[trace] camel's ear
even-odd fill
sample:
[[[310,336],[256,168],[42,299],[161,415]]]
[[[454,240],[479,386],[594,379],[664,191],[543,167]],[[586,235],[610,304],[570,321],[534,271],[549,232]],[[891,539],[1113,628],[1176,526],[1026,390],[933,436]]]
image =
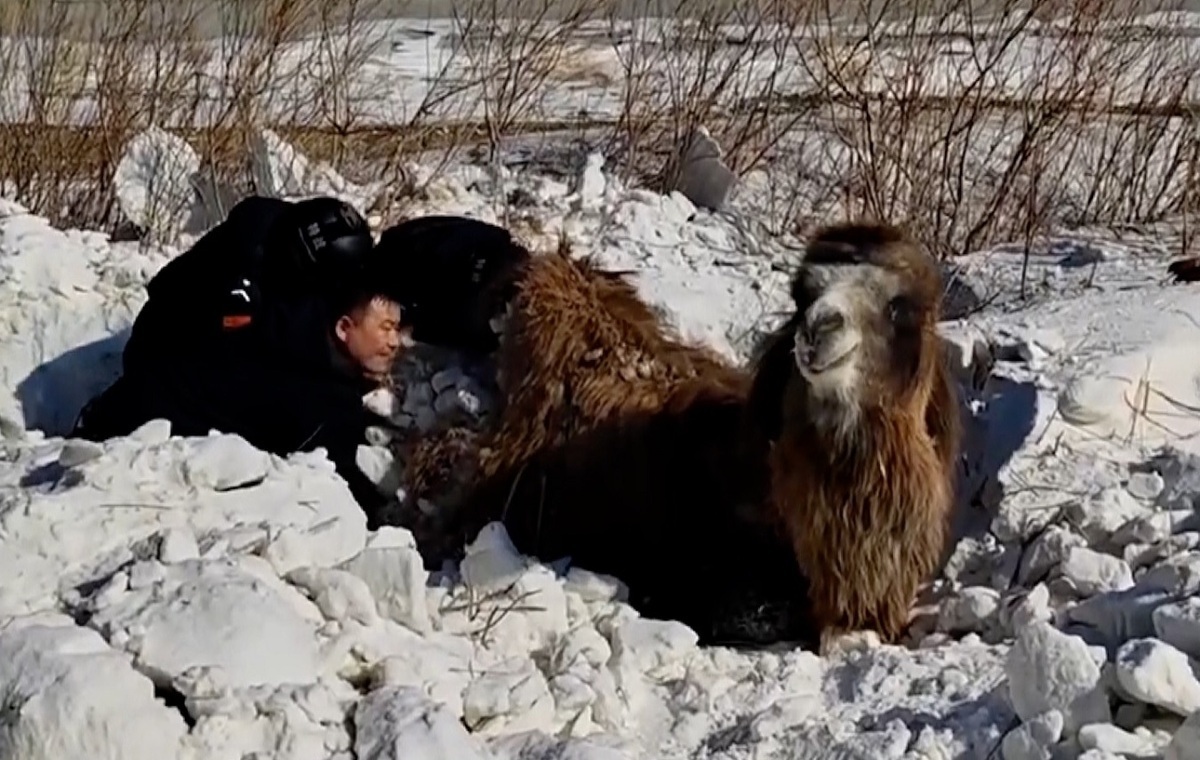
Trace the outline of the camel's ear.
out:
[[[754,376],[746,406],[747,435],[762,442],[774,442],[782,432],[783,399],[794,365],[792,354],[793,327],[790,321],[769,336],[764,344],[764,349],[754,367]]]

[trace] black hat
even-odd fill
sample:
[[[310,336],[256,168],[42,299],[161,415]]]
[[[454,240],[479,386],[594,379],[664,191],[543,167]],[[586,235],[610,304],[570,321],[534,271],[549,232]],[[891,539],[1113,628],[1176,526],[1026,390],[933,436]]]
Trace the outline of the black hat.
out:
[[[292,218],[298,232],[300,245],[298,252],[320,272],[327,272],[349,266],[358,266],[373,247],[373,240],[366,220],[349,204],[332,197],[318,197],[297,202],[293,210]]]
[[[517,273],[531,255],[504,227],[470,217],[447,215],[434,215],[407,220],[382,232],[376,250],[385,283],[393,297],[405,309],[405,320],[412,327],[414,340],[464,351],[488,353],[496,348],[497,340],[490,324],[491,318],[502,313],[514,290]]]
[[[321,290],[328,282],[338,280],[361,267],[374,245],[366,220],[350,205],[336,198],[321,196],[297,202],[276,222],[267,247],[266,268],[273,283],[287,290],[298,288]]]

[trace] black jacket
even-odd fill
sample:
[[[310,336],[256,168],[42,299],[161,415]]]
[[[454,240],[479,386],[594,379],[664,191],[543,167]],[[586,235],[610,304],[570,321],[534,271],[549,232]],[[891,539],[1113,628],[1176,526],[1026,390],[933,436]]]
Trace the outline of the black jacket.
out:
[[[233,350],[253,351],[252,347],[243,345],[245,333],[227,329],[224,321],[227,317],[252,316],[261,301],[259,285],[267,240],[273,226],[292,207],[288,202],[278,199],[252,196],[237,203],[222,222],[202,236],[193,246],[164,265],[147,285],[147,301],[136,318],[123,353],[123,369],[129,372],[176,361],[190,363],[192,359],[212,360]]]

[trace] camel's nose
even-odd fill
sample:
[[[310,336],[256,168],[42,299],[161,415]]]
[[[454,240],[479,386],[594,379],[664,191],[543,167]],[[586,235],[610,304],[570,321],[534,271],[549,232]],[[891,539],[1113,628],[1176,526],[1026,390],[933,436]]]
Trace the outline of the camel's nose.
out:
[[[805,315],[795,334],[794,343],[794,352],[797,366],[804,370],[819,371],[830,362],[831,352],[835,352],[841,344],[840,337],[844,335],[847,324],[844,313],[833,304],[826,302],[817,302]]]

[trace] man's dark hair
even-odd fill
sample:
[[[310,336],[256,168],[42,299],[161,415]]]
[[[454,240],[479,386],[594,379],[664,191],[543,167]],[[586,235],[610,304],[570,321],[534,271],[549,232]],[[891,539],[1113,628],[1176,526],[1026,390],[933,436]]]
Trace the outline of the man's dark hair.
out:
[[[354,315],[376,300],[399,304],[401,303],[390,290],[387,282],[378,276],[377,267],[369,264],[364,264],[345,271],[337,283],[330,285],[327,300],[331,320],[335,322],[342,316]]]

